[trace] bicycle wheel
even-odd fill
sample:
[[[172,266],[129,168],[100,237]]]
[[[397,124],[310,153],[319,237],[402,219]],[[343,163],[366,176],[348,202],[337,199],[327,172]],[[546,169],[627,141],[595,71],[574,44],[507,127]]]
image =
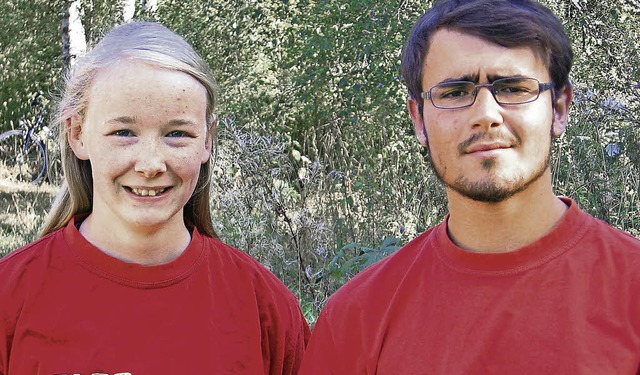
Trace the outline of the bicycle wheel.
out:
[[[10,130],[1,134],[0,135],[0,162],[10,175],[15,175],[16,157],[22,148],[24,142],[23,137],[25,133],[21,130]]]
[[[61,158],[58,152],[53,152],[52,148],[46,147],[47,153],[47,172],[45,178],[47,182],[54,185],[58,185],[62,182],[63,176],[63,170]]]
[[[32,137],[28,140],[25,148],[24,130],[15,129],[4,133],[0,136],[0,162],[2,162],[12,175],[16,176],[19,181],[29,182],[36,184],[43,178],[46,172],[46,155],[44,146],[38,138]]]

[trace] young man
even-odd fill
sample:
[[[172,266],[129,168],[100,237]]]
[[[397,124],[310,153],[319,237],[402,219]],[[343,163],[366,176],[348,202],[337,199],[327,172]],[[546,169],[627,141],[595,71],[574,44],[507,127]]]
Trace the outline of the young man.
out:
[[[553,138],[560,136],[567,126],[572,90],[568,77],[572,61],[571,45],[559,20],[546,8],[533,0],[439,0],[416,24],[403,51],[403,74],[409,89],[408,109],[420,143],[428,149],[432,167],[446,187],[450,211],[442,223],[430,229],[393,255],[363,271],[332,296],[318,320],[300,373],[304,374],[637,374],[640,360],[640,241],[582,212],[574,201],[553,194],[549,157]]]

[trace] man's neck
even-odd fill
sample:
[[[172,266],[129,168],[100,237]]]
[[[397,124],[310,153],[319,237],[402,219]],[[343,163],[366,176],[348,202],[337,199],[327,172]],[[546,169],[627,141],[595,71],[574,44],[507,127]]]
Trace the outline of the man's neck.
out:
[[[450,216],[448,222],[448,233],[454,243],[466,250],[487,253],[497,253],[513,251],[532,243],[551,231],[567,209],[566,204],[556,197],[549,185],[548,189],[527,189],[500,203],[492,203],[478,202],[462,196],[456,192],[448,190]]]

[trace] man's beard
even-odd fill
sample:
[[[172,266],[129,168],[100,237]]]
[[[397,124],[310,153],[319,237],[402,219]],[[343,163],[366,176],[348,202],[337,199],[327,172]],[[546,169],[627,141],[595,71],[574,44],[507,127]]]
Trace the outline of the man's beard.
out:
[[[500,203],[525,190],[545,174],[550,165],[551,143],[549,141],[549,147],[544,160],[533,172],[527,175],[517,176],[510,181],[498,181],[494,178],[490,178],[478,182],[470,181],[463,175],[458,176],[453,182],[449,182],[445,181],[444,176],[447,168],[440,170],[432,159],[430,149],[427,153],[428,160],[438,179],[448,188],[458,193],[463,196],[479,202],[490,203]],[[496,177],[492,171],[496,166],[497,161],[494,159],[486,159],[481,162],[481,168],[490,173],[492,177]],[[482,137],[478,136],[470,139],[458,146],[460,155],[463,154],[462,149]],[[518,139],[515,146],[517,147],[521,142]]]

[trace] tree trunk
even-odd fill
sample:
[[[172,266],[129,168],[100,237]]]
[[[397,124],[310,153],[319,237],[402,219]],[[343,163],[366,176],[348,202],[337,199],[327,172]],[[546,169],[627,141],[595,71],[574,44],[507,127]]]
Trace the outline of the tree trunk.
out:
[[[128,23],[128,22],[132,21],[133,18],[135,14],[136,6],[136,1],[134,0],[120,0],[120,6],[122,10],[122,19],[124,23]]]
[[[82,8],[80,0],[76,0],[65,3],[65,10],[62,22],[63,71],[68,70],[75,62],[77,57],[79,57],[86,52],[86,41],[84,29],[81,18]]]
[[[142,9],[146,12],[155,13],[157,9],[158,5],[158,0],[140,0]]]

